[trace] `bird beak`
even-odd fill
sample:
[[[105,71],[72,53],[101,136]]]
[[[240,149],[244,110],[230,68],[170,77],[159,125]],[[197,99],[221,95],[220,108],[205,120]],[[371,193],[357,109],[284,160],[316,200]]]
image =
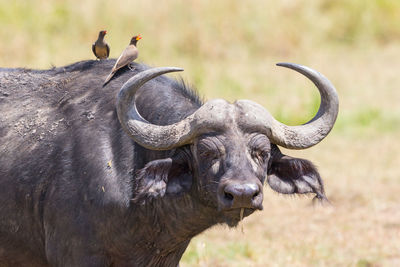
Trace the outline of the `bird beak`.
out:
[[[139,34],[136,38],[137,41],[141,39],[142,39],[141,35]]]

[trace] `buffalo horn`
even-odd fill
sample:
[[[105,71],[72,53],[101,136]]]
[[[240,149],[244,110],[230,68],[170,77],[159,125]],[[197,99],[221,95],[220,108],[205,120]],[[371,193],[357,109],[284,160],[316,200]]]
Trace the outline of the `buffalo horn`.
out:
[[[194,113],[182,120],[176,123],[168,125],[156,125],[149,122],[140,115],[136,107],[135,100],[135,95],[138,89],[146,82],[160,75],[171,72],[184,71],[180,68],[170,67],[160,67],[146,70],[139,73],[128,80],[122,87],[117,97],[117,112],[119,120],[123,128],[130,136],[133,140],[142,146],[154,150],[168,150],[186,144],[191,143],[197,135],[207,132],[213,129],[218,130],[224,122],[227,113],[232,112],[231,107],[225,100],[211,100],[202,106]]]
[[[241,100],[236,103],[241,110],[245,126],[248,130],[257,131],[265,133],[273,143],[289,149],[304,149],[312,146],[318,143],[327,136],[333,127],[338,114],[338,106],[339,106],[337,93],[334,87],[328,79],[321,74],[314,70],[305,66],[289,63],[280,63],[276,65],[292,69],[304,75],[314,83],[320,92],[321,102],[318,112],[309,122],[299,126],[290,126],[283,124],[278,121],[266,110],[261,106],[249,100]]]

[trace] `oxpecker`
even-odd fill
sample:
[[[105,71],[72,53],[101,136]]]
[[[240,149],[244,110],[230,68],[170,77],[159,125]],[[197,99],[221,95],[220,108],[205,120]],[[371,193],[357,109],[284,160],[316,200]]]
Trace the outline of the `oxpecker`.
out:
[[[107,59],[109,55],[110,51],[109,45],[104,41],[104,36],[106,35],[107,31],[104,30],[99,32],[98,39],[92,45],[92,50],[94,54],[96,57],[97,58],[101,60],[103,59]]]
[[[133,62],[138,56],[138,50],[136,46],[138,40],[142,39],[141,35],[140,34],[136,36],[133,36],[131,40],[129,45],[125,49],[117,60],[111,71],[111,72],[106,79],[103,85],[107,84],[116,72],[123,67],[124,67]]]

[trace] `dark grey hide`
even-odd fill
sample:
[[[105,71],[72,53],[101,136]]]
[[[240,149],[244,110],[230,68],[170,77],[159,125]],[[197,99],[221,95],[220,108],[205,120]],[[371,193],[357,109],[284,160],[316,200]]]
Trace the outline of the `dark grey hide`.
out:
[[[101,86],[116,60],[102,61],[83,61],[67,66],[43,71],[20,69],[0,69],[0,266],[114,266],[177,266],[192,237],[216,224],[237,225],[240,219],[240,211],[243,207],[245,217],[262,207],[262,187],[265,177],[274,191],[286,194],[315,193],[319,199],[325,196],[321,178],[315,168],[309,161],[282,155],[277,146],[271,143],[266,135],[259,133],[243,133],[232,120],[225,123],[229,126],[200,135],[190,144],[164,151],[148,150],[135,143],[122,129],[116,113],[116,96],[127,79],[149,67],[134,63],[135,71],[125,68],[119,71],[106,87]],[[153,124],[166,125],[180,121],[197,110],[203,104],[197,94],[182,83],[160,75],[143,85],[137,94],[136,105],[143,117]]]

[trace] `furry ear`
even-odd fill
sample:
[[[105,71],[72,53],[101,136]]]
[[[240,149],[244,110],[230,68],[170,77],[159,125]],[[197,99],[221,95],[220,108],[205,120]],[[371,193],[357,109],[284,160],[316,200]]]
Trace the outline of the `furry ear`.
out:
[[[303,159],[295,158],[282,154],[277,146],[273,144],[271,163],[269,170],[268,169],[267,182],[274,191],[284,194],[300,194],[315,193],[318,200],[327,200],[324,190],[323,182],[315,166],[310,161]]]
[[[134,196],[133,201],[138,202],[145,201],[149,199],[160,198],[166,195],[178,195],[189,190],[192,184],[192,178],[190,170],[190,166],[188,158],[189,156],[188,152],[184,149],[177,151],[173,157],[152,161],[146,164],[145,167],[138,171],[135,182]]]

